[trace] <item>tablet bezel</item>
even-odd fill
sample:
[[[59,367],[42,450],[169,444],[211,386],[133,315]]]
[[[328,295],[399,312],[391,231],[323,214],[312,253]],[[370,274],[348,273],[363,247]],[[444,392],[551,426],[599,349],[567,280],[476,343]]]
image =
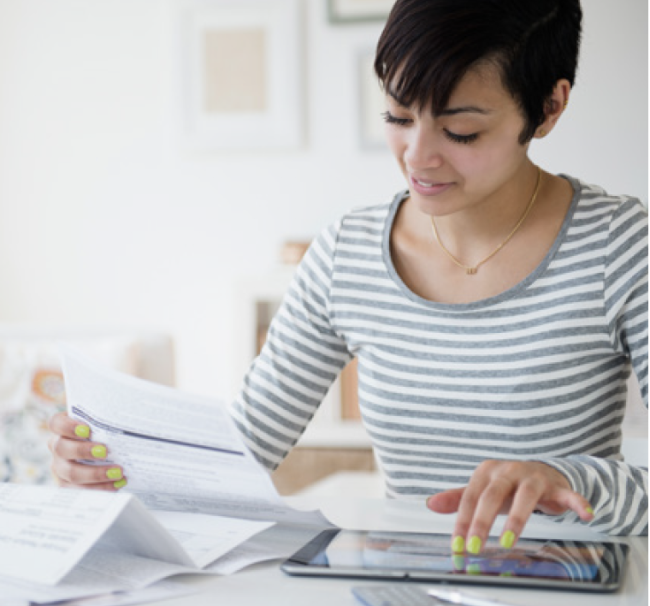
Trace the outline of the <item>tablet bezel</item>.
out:
[[[359,531],[339,529],[328,529],[316,536],[281,565],[282,571],[288,575],[337,578],[348,578],[397,581],[440,582],[474,585],[483,585],[538,588],[539,589],[554,589],[598,593],[612,593],[619,589],[624,578],[629,547],[623,543],[587,541],[574,541],[580,545],[588,546],[603,545],[613,554],[616,565],[612,567],[612,577],[606,581],[599,580],[589,581],[564,580],[540,577],[502,576],[477,573],[440,572],[432,570],[381,569],[349,567],[332,568],[327,565],[311,564],[316,555],[323,552],[333,539],[341,533],[352,533],[357,537],[367,535],[374,532],[380,532],[384,535],[404,536],[413,535],[437,537],[446,536],[433,533],[421,533],[394,531]],[[548,543],[544,539],[525,539],[530,542]]]

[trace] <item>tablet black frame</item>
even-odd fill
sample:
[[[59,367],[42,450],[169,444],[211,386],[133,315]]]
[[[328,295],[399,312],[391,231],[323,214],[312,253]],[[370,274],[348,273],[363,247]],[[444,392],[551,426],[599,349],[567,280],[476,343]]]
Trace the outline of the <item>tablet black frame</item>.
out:
[[[563,590],[598,593],[613,593],[621,587],[625,573],[629,546],[621,542],[571,541],[582,546],[603,546],[611,558],[603,558],[603,565],[608,564],[607,573],[610,578],[604,581],[600,569],[594,581],[565,580],[542,577],[503,576],[484,574],[464,574],[456,572],[440,572],[427,570],[352,568],[330,568],[328,564],[314,564],[313,560],[323,553],[332,540],[342,532],[352,533],[356,536],[366,536],[373,532],[381,532],[385,535],[406,536],[410,535],[440,537],[447,536],[431,533],[372,531],[358,531],[338,529],[329,529],[320,533],[289,558],[282,563],[281,568],[284,573],[293,576],[302,576],[377,580],[456,583],[461,584]],[[525,539],[533,542],[548,543],[546,540]]]

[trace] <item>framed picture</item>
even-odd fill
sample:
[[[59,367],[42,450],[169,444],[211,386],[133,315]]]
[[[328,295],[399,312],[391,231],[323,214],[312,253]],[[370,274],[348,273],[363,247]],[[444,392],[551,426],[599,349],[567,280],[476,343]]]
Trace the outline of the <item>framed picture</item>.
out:
[[[183,137],[190,148],[202,150],[271,149],[298,147],[302,138],[300,20],[298,0],[190,0],[183,5],[181,14],[180,93]]]
[[[368,21],[379,21],[386,20],[393,5],[396,0],[327,0],[328,4],[328,12],[330,22],[335,23],[359,22]]]
[[[374,49],[370,48],[359,52],[357,62],[357,78],[359,89],[359,135],[361,149],[387,149],[384,132],[384,121],[382,115],[386,109],[384,94],[373,68],[374,58]]]

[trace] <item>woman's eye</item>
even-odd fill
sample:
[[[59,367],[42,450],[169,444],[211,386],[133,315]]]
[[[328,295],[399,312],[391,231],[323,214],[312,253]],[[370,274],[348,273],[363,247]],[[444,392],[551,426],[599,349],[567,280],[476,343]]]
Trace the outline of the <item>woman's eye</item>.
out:
[[[382,116],[386,123],[402,126],[408,125],[412,120],[404,118],[399,118],[393,115],[388,111],[382,113]]]
[[[444,133],[447,138],[451,141],[456,143],[467,144],[474,142],[478,137],[478,133],[475,133],[467,135],[462,135],[454,133],[444,128]]]

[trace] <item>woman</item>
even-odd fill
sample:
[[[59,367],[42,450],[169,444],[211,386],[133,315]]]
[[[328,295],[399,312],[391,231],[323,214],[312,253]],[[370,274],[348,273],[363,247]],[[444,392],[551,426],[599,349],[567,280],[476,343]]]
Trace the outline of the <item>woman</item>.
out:
[[[266,468],[274,470],[299,438],[336,375],[353,356],[359,360],[359,398],[363,418],[386,479],[389,496],[428,496],[427,505],[436,512],[458,512],[451,549],[479,554],[497,514],[508,513],[500,544],[511,549],[533,511],[588,523],[600,531],[623,534],[647,532],[647,471],[623,463],[620,450],[626,379],[633,366],[647,399],[647,364],[645,347],[647,262],[646,213],[637,199],[611,196],[572,177],[552,175],[533,165],[527,154],[532,139],[548,136],[567,107],[576,69],[581,29],[581,9],[577,0],[397,0],[379,42],[374,66],[386,93],[386,137],[409,187],[389,204],[353,211],[323,232],[310,248],[270,329],[268,341],[249,373],[231,412],[252,451]],[[54,470],[62,484],[114,489],[104,467],[86,467],[74,461],[92,456],[93,442],[78,439],[79,425],[62,415],[52,419]]]

